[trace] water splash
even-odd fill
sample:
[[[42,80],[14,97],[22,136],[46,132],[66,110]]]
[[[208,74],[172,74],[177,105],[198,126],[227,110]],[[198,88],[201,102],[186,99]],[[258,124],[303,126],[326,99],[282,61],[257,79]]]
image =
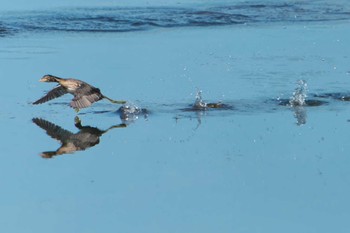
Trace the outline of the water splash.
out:
[[[132,122],[133,121],[137,120],[139,117],[141,115],[147,118],[148,112],[146,109],[140,107],[133,103],[129,102],[127,102],[127,103],[120,107],[117,112],[120,114],[120,118],[124,121]]]
[[[297,83],[297,88],[296,86],[294,93],[293,91],[293,96],[290,98],[289,103],[292,106],[304,106],[306,103],[306,99],[308,90],[308,86],[306,81],[304,80],[299,80]]]
[[[203,110],[207,108],[207,103],[204,102],[202,96],[202,90],[198,90],[196,94],[195,104],[194,102],[193,107],[193,108],[199,110]]]
[[[215,110],[232,110],[234,109],[232,105],[227,104],[220,102],[222,101],[214,102],[210,102],[208,103],[203,101],[202,92],[201,90],[198,90],[196,94],[196,98],[194,103],[191,107],[190,109],[185,109],[183,110],[190,111],[196,111]]]

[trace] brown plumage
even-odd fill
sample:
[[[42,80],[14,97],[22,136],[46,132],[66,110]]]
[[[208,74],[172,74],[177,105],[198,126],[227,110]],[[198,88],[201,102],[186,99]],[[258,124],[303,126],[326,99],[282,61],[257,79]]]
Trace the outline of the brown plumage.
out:
[[[61,96],[68,93],[75,95],[70,104],[70,106],[76,110],[77,110],[91,106],[93,103],[98,101],[102,99],[107,99],[113,103],[124,104],[126,101],[119,101],[113,100],[103,95],[99,89],[80,80],[74,79],[67,79],[61,78],[51,75],[46,75],[38,81],[43,82],[57,82],[58,86],[51,90],[44,96],[38,100],[33,103],[34,105],[41,104]]]

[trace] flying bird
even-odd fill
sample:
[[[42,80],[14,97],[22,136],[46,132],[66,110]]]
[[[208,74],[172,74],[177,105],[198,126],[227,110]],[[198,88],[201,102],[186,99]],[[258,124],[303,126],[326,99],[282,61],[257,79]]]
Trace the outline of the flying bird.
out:
[[[125,104],[127,101],[117,100],[113,100],[106,96],[101,93],[100,89],[97,88],[87,83],[80,80],[71,78],[67,79],[61,78],[51,75],[45,75],[38,81],[43,82],[55,82],[59,84],[44,96],[38,100],[33,103],[34,105],[41,104],[61,96],[68,93],[74,95],[74,97],[69,105],[77,111],[80,109],[85,108],[90,106],[94,103],[102,99],[106,99],[113,103],[120,104]]]

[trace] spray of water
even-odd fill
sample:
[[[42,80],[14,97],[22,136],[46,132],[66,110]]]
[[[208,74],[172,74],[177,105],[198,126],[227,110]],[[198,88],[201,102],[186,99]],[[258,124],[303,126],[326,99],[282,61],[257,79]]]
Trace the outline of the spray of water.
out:
[[[146,117],[146,110],[141,108],[134,103],[128,102],[118,109],[119,113],[122,120],[131,121],[137,120],[140,114],[141,115],[145,115]]]
[[[195,102],[193,106],[196,109],[203,109],[207,108],[207,103],[204,102],[202,96],[202,91],[200,90],[198,90],[196,94],[196,98]]]
[[[297,86],[295,89],[293,93],[293,96],[290,98],[289,103],[292,106],[304,106],[306,102],[306,100],[308,89],[307,82],[304,80],[300,80],[297,82]]]

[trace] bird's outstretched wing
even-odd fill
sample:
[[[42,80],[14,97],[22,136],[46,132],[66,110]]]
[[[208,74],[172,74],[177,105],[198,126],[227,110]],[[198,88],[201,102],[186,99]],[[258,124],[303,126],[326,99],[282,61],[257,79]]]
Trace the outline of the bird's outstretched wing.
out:
[[[33,103],[34,105],[39,104],[45,103],[46,102],[55,98],[57,98],[67,93],[68,93],[66,89],[65,88],[61,86],[58,86],[56,87],[50,91],[44,96],[38,100]]]
[[[63,143],[72,137],[73,133],[58,126],[50,122],[40,118],[33,118],[32,121],[38,126],[44,130],[45,130],[48,135],[53,138]]]
[[[93,103],[101,99],[99,95],[97,94],[91,94],[89,95],[81,96],[77,96],[73,98],[72,102],[70,104],[71,107],[79,109],[89,107]]]
[[[83,94],[76,94],[70,104],[70,106],[76,109],[79,109],[88,107],[94,103],[102,99],[104,97],[103,96],[98,88],[92,88],[88,86],[83,86],[76,92],[80,92]]]

